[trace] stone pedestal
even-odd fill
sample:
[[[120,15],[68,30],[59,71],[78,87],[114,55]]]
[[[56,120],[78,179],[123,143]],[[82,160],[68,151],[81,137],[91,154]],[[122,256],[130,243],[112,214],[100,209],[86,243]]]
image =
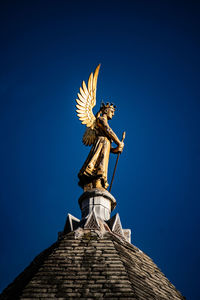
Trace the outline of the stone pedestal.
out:
[[[114,209],[116,205],[116,201],[114,197],[106,190],[95,188],[90,190],[83,193],[79,199],[79,203],[82,214],[82,219],[83,219],[87,218],[90,213],[94,210],[96,214],[96,216],[106,221],[110,219],[110,214]]]

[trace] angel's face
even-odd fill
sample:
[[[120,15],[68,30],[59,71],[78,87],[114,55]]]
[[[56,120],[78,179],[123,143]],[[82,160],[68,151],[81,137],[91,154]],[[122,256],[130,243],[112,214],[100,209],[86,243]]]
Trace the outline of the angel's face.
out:
[[[113,115],[114,117],[114,112],[115,112],[113,108],[111,106],[109,109],[108,107],[107,113],[107,117],[109,120],[112,119]]]

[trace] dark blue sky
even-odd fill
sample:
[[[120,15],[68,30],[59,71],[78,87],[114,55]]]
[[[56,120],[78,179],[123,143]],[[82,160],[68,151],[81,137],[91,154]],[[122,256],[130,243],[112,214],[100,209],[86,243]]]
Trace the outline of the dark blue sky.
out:
[[[87,80],[90,73],[101,62],[101,67],[98,82],[96,113],[102,99],[112,101],[117,105],[116,114],[110,125],[120,138],[123,131],[127,132],[124,151],[120,158],[112,192],[117,200],[116,212],[119,212],[123,227],[132,229],[132,243],[149,255],[181,293],[189,299],[199,300],[200,237],[199,214],[200,207],[199,196],[200,141],[199,137],[200,121],[200,87],[199,83],[200,57],[200,5],[199,1],[86,1],[44,1],[0,1],[0,165],[1,244],[0,249],[0,289],[5,288],[31,261],[40,252],[52,244],[57,238],[57,232],[63,229],[67,213],[80,217],[78,198],[82,192],[78,186],[77,174],[90,149],[82,145],[81,140],[85,128],[75,115],[75,99],[82,80]],[[109,178],[110,180],[116,157],[113,154],[110,160]]]

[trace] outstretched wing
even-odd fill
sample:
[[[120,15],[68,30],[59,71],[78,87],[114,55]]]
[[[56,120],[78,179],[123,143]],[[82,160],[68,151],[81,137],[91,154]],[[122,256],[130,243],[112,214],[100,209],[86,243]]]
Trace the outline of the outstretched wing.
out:
[[[100,67],[100,63],[96,69],[93,76],[93,73],[90,74],[88,81],[88,85],[87,87],[85,81],[83,81],[82,86],[81,88],[80,86],[80,93],[78,93],[78,99],[76,99],[77,105],[76,104],[77,109],[76,111],[79,118],[81,122],[92,129],[94,129],[96,119],[94,115],[92,110],[93,108],[96,104],[96,98],[97,80]]]
[[[100,63],[96,69],[93,76],[93,73],[90,74],[88,81],[88,85],[87,87],[85,81],[83,81],[82,86],[81,88],[80,86],[80,93],[78,93],[78,99],[76,99],[77,104],[76,106],[77,110],[76,111],[80,121],[88,127],[85,132],[82,140],[83,142],[86,146],[90,145],[94,143],[96,137],[95,126],[96,122],[96,118],[93,113],[92,109],[96,104],[96,98],[97,80],[99,72],[100,67]]]

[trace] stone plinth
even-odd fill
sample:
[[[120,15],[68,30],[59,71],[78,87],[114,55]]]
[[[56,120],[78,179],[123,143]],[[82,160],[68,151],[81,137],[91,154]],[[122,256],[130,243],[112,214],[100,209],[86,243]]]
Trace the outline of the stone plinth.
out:
[[[102,189],[95,188],[90,190],[83,193],[79,199],[79,203],[82,214],[82,219],[86,219],[93,209],[95,212],[97,217],[101,218],[103,220],[109,220],[110,218],[110,214],[114,209],[116,205],[116,201],[114,197],[107,191]]]

